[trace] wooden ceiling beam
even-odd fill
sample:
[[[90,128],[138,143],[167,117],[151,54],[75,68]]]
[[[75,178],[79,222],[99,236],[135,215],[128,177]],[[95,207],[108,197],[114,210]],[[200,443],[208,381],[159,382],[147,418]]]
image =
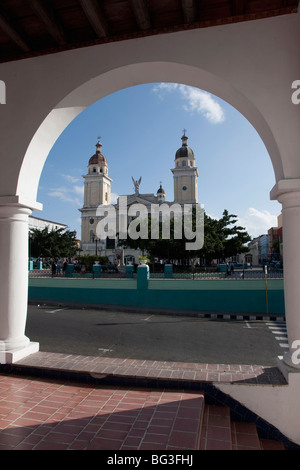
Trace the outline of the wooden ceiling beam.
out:
[[[98,37],[101,38],[108,36],[109,33],[108,26],[97,0],[78,0],[89,22],[93,28]]]
[[[65,32],[54,10],[50,7],[49,2],[45,2],[44,0],[29,0],[30,6],[34,12],[42,21],[46,27],[50,35],[51,35],[58,45],[66,45],[67,41]]]
[[[22,51],[26,52],[30,52],[31,48],[30,47],[26,41],[16,29],[13,25],[12,23],[7,17],[4,12],[0,11],[0,27],[5,34],[10,37],[10,38]]]
[[[234,16],[238,15],[236,16],[242,15],[246,13],[247,5],[247,0],[232,0],[232,15]]]
[[[186,24],[195,22],[196,20],[196,7],[195,0],[181,0],[183,13],[184,17],[184,21]]]
[[[137,22],[139,29],[143,31],[149,30],[151,27],[151,23],[148,9],[147,4],[145,0],[130,0],[130,3]]]

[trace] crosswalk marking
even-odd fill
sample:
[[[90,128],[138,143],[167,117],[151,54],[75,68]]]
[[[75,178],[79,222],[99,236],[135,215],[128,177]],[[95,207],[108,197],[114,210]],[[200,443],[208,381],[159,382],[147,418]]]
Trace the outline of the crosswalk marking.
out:
[[[280,343],[278,343],[281,348],[288,349],[289,347],[287,331],[285,322],[266,322],[266,325],[274,335],[278,335],[274,338]]]
[[[274,335],[277,335],[279,333],[284,333],[286,332],[286,328],[280,328],[277,330],[271,330]]]

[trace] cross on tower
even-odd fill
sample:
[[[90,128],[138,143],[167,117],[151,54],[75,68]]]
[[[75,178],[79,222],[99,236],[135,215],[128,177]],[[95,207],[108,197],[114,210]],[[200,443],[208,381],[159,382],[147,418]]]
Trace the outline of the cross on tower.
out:
[[[184,137],[187,130],[185,129],[183,129],[183,131]]]

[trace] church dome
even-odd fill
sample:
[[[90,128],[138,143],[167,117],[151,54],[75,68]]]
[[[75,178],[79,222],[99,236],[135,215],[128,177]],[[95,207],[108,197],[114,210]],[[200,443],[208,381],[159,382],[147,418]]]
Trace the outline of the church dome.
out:
[[[161,184],[160,187],[157,192],[157,195],[161,194],[165,194],[165,190],[161,187],[163,186]]]
[[[175,160],[181,158],[186,158],[190,159],[195,160],[194,152],[193,151],[187,144],[188,137],[184,134],[181,139],[182,139],[182,147],[180,147],[177,151],[175,155]]]
[[[96,145],[96,152],[89,160],[89,165],[93,165],[97,164],[102,165],[104,164],[107,165],[107,161],[105,157],[102,155],[101,150],[102,144],[98,141]]]
[[[166,195],[165,191],[162,187],[162,184],[160,184],[160,186],[157,192],[156,196],[158,200],[158,201],[162,202],[165,201]]]

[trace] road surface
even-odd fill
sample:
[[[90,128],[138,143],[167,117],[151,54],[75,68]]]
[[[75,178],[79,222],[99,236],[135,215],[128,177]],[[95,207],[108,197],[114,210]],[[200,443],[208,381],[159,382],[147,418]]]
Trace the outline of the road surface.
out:
[[[148,360],[206,363],[276,365],[277,356],[283,355],[286,351],[285,330],[285,325],[277,322],[225,320],[218,320],[184,316],[177,316],[146,313],[136,313],[86,309],[60,308],[43,305],[41,306],[29,306],[26,330],[26,334],[32,341],[39,341],[41,351],[66,353],[83,355],[141,359]],[[273,328],[282,328],[280,333]]]

